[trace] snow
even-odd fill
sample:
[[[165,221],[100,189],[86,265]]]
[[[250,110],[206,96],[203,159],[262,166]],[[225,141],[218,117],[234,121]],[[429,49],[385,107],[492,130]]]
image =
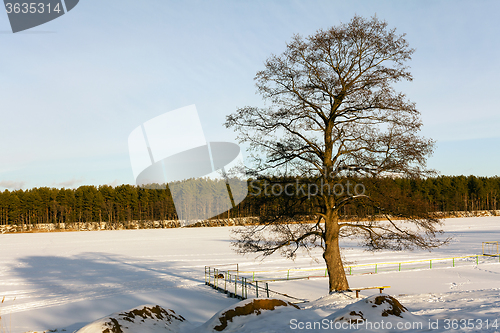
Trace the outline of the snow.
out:
[[[157,305],[144,305],[119,313],[115,313],[95,321],[78,330],[78,333],[100,333],[104,331],[127,333],[139,332],[143,333],[172,332],[186,331],[192,329],[191,325],[185,318],[171,310],[163,308]]]
[[[422,324],[426,321],[411,313],[395,299],[388,295],[382,294],[371,296],[346,306],[325,318],[330,324],[335,323],[333,326],[335,328],[348,330],[353,328],[358,329],[362,327],[364,331],[385,331],[390,331],[390,328],[397,327],[404,328],[407,323],[409,328],[420,327],[418,324]],[[350,325],[357,324],[353,326]]]
[[[98,319],[146,304],[157,305],[173,310],[184,317],[195,327],[200,327],[222,309],[234,306],[239,302],[204,285],[204,265],[239,263],[239,269],[244,271],[323,267],[319,250],[313,253],[320,261],[315,261],[305,253],[292,262],[276,254],[263,260],[233,253],[230,243],[230,232],[234,227],[208,228],[195,228],[18,234],[0,234],[0,301],[5,295],[5,300],[0,306],[0,332],[20,333],[32,331],[42,332],[50,329],[73,332]],[[473,319],[476,326],[468,331],[496,332],[500,330],[490,326],[496,319],[500,322],[500,265],[497,258],[476,265],[474,261],[454,267],[437,266],[432,269],[419,269],[354,275],[347,277],[351,287],[392,286],[383,292],[394,297],[413,314],[425,322],[424,329],[438,320],[439,328],[432,327],[431,332],[447,331],[445,325],[465,319]],[[347,241],[342,244],[346,261],[351,264],[394,262],[481,254],[481,241],[500,241],[500,217],[448,218],[443,228],[448,232],[443,237],[453,237],[451,244],[434,251],[395,252],[391,251],[366,252],[354,241]],[[327,296],[327,278],[270,283],[270,289],[308,300],[292,319],[289,311],[278,311],[272,316],[266,315],[245,324],[241,332],[261,331],[272,332],[301,331],[290,327],[290,319],[305,322],[320,321],[360,300],[352,294]],[[361,291],[361,297],[379,294],[378,290]]]
[[[193,330],[192,333],[198,333],[219,331],[230,332],[261,332],[272,328],[277,329],[281,329],[280,325],[276,325],[278,317],[278,322],[294,316],[294,312],[298,311],[298,307],[279,299],[260,299],[254,298],[241,301],[218,312],[204,324]]]

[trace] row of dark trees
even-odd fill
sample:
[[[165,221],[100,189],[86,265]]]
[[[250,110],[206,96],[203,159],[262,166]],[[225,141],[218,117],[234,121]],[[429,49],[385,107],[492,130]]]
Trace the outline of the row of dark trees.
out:
[[[81,186],[76,189],[62,189],[43,187],[26,190],[6,191],[0,194],[0,224],[27,224],[50,223],[86,222],[118,222],[122,221],[154,219],[175,219],[175,209],[168,190],[153,190],[143,189],[129,185],[123,185],[115,187],[105,185],[100,187],[90,186]]]
[[[119,222],[135,220],[172,220],[177,218],[174,203],[168,189],[150,189],[129,185],[114,186],[82,186],[76,189],[61,189],[44,187],[22,190],[0,192],[0,225],[13,224],[62,223],[75,222]],[[410,197],[412,204],[424,205],[428,211],[459,211],[492,210],[500,209],[500,177],[450,176],[442,176],[433,178],[421,179],[382,178],[351,179],[349,189],[353,193],[355,184],[362,184],[367,194],[375,200],[381,200],[410,209],[407,204]],[[314,214],[314,192],[321,189],[319,183],[317,190],[307,185],[314,183],[307,179],[282,178],[249,182],[249,194],[244,201],[221,217],[235,217],[268,215],[278,211],[291,202],[297,212]],[[342,215],[347,216],[381,213],[373,210],[365,211],[358,205],[348,205],[343,208]],[[339,184],[343,184],[343,189],[347,190],[346,179],[339,179]],[[287,189],[285,194],[284,187],[291,183]],[[357,189],[359,193],[362,189],[359,185]]]

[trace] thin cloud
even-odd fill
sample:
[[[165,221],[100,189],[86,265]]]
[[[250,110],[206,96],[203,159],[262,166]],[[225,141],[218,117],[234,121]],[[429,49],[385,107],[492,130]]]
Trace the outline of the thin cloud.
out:
[[[115,180],[107,184],[108,185],[114,187],[119,186],[117,185],[121,185],[120,181],[117,179],[115,179]]]
[[[83,178],[74,178],[67,181],[60,182],[56,183],[54,183],[55,186],[60,187],[69,188],[76,187],[82,184],[83,182]]]
[[[4,187],[4,188],[13,190],[22,189],[24,186],[26,182],[22,181],[0,181],[0,187]]]

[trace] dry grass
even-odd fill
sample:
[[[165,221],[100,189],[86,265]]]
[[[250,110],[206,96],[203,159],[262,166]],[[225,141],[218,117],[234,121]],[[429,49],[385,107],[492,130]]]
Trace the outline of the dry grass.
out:
[[[0,310],[0,333],[9,332],[5,329],[4,328],[4,323],[3,325],[1,312]],[[3,304],[5,300],[5,296],[4,296],[1,301],[0,305],[4,305]]]
[[[2,306],[6,299],[5,295],[2,299],[2,300],[0,303],[0,333],[7,333],[11,332],[12,323],[11,321],[11,317],[9,314],[9,320],[8,327],[5,319],[4,321],[2,317],[1,304]],[[11,301],[15,301],[16,298],[14,297],[15,298]]]

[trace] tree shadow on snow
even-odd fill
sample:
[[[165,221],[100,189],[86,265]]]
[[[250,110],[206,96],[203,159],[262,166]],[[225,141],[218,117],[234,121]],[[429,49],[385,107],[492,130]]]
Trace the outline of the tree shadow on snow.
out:
[[[126,310],[142,304],[158,304],[181,313],[190,312],[193,321],[204,321],[211,312],[207,313],[206,308],[214,310],[209,298],[215,296],[221,298],[221,295],[207,295],[207,293],[218,294],[204,286],[203,268],[198,269],[173,267],[171,263],[138,257],[129,257],[105,253],[86,253],[69,257],[49,256],[30,256],[19,259],[11,269],[20,278],[16,281],[22,284],[24,296],[15,303],[22,306],[29,315],[19,312],[12,315],[13,321],[19,320],[24,321],[29,317],[28,324],[47,329],[60,328],[70,325],[72,329],[111,313]],[[199,304],[200,310],[193,309],[193,303]]]

